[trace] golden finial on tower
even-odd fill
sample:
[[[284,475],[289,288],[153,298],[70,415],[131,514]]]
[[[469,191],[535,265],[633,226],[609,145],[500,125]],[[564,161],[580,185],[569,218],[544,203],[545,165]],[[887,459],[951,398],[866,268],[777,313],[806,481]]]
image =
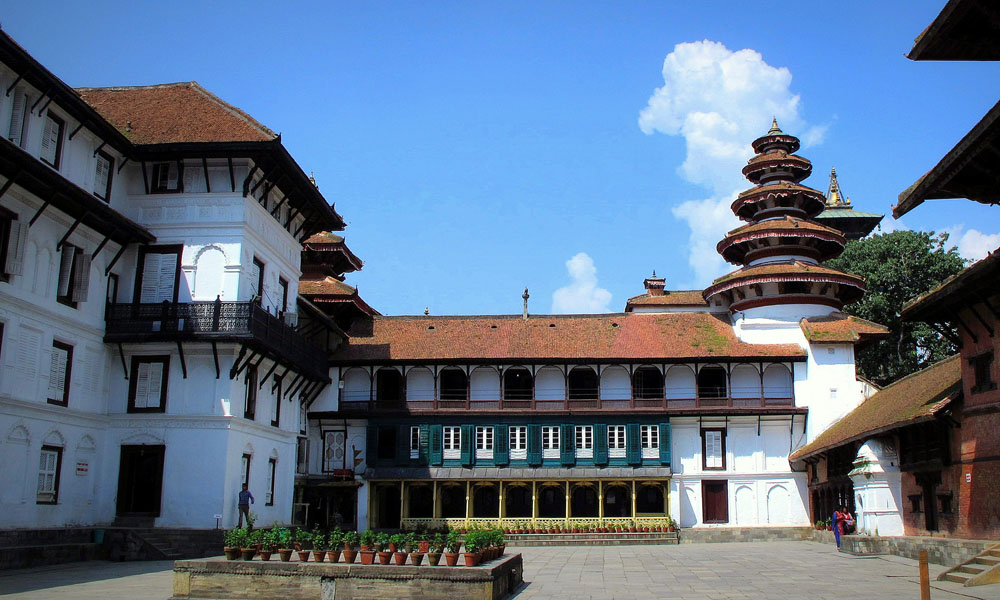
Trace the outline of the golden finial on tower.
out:
[[[776,117],[772,117],[772,125],[770,129],[767,133],[770,135],[779,135],[784,133],[779,127],[776,120]]]
[[[843,193],[840,187],[836,172],[835,167],[831,167],[830,182],[826,196],[826,202],[827,206],[850,206],[850,201]]]

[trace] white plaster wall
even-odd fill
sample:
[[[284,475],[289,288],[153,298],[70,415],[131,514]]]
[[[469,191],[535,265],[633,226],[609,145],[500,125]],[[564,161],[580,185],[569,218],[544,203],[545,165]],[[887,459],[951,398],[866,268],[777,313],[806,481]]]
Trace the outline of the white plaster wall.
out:
[[[601,399],[607,400],[630,399],[632,395],[631,380],[628,372],[624,367],[618,366],[613,366],[604,369],[601,374],[600,387]]]
[[[555,367],[544,367],[536,372],[535,381],[535,396],[537,400],[561,400],[565,399],[565,378],[562,371]]]
[[[477,367],[472,371],[470,379],[470,401],[498,401],[500,397],[500,379],[499,374],[495,369],[488,367]]]

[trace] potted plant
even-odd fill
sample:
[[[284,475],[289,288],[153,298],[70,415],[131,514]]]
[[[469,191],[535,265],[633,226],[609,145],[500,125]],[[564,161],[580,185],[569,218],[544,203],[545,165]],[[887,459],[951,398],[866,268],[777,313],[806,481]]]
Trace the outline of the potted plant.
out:
[[[390,551],[393,553],[393,557],[396,565],[404,565],[408,554],[404,547],[407,540],[406,534],[400,533],[395,533],[389,539]]]
[[[447,533],[446,544],[448,552],[445,553],[446,565],[452,567],[457,565],[458,558],[462,545],[462,539],[460,535],[457,531],[453,530]]]
[[[445,537],[440,533],[436,533],[429,543],[429,552],[427,553],[428,561],[431,566],[438,566],[442,554],[445,548]]]
[[[676,522],[672,517],[668,517],[668,524],[667,528],[668,532],[675,532],[677,527],[677,523]]]
[[[348,564],[354,564],[357,554],[355,547],[359,544],[360,538],[357,532],[353,531],[346,531],[342,537],[344,562]]]
[[[495,535],[495,541],[497,548],[497,557],[501,557],[504,555],[506,546],[505,542],[506,538],[502,531],[498,531]]]
[[[337,527],[329,533],[327,545],[329,562],[335,563],[339,562],[341,551],[341,546],[344,534],[342,530],[338,527]]]
[[[273,530],[267,530],[263,529],[259,531],[259,539],[261,543],[261,548],[259,552],[262,561],[269,561],[275,545],[274,540],[274,535]]]
[[[327,534],[317,526],[310,534],[313,546],[313,554],[315,562],[322,562],[325,560],[327,551]]]
[[[237,560],[240,556],[240,546],[245,530],[239,528],[235,528],[226,531],[224,534],[224,551],[227,560]]]
[[[466,550],[464,554],[465,566],[474,567],[478,565],[480,560],[481,542],[480,532],[473,531],[466,534],[464,542]]]
[[[294,545],[297,551],[300,562],[307,562],[310,558],[312,539],[311,541],[310,533],[300,528],[297,528],[294,535]]]
[[[242,536],[240,548],[241,556],[244,561],[251,561],[258,550],[256,546],[255,532],[244,530],[244,535]]]
[[[279,528],[277,531],[277,541],[278,551],[281,561],[286,562],[290,560],[293,551],[292,536],[291,531],[286,528]]]
[[[825,527],[827,531],[832,531],[832,518],[827,518],[824,522]]]
[[[386,533],[384,532],[377,534],[374,544],[378,555],[379,563],[382,565],[388,565],[391,557],[393,553],[389,549],[391,542],[390,536]]]
[[[374,562],[375,552],[375,545],[377,537],[376,533],[370,529],[362,533],[360,538],[361,550],[361,564],[366,565],[370,565]]]
[[[418,552],[424,554],[429,553],[430,549],[430,534],[426,531],[421,531],[416,533]]]

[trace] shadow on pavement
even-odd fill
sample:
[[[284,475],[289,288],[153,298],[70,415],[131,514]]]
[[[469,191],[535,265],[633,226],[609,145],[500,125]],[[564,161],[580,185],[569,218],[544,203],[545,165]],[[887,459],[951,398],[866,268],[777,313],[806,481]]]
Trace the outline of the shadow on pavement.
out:
[[[0,596],[72,585],[89,583],[172,570],[173,560],[157,561],[118,562],[102,561],[94,561],[78,562],[24,569],[0,571]]]

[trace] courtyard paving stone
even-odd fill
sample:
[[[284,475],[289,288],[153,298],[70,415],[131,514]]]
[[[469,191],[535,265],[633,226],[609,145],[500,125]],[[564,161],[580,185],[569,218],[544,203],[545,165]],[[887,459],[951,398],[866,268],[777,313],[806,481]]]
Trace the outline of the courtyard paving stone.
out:
[[[550,598],[648,600],[757,600],[781,598],[820,600],[891,600],[919,598],[917,562],[896,556],[858,557],[839,553],[831,546],[810,542],[760,542],[756,543],[694,544],[675,546],[548,547],[508,548],[524,555],[526,585],[514,596],[518,600],[529,600]],[[15,600],[164,600],[171,595],[172,565],[169,561],[125,563],[94,562],[12,571],[0,571],[0,598]],[[933,600],[1000,600],[1000,585],[968,588],[953,583],[932,581]],[[945,568],[930,564],[931,580]]]

